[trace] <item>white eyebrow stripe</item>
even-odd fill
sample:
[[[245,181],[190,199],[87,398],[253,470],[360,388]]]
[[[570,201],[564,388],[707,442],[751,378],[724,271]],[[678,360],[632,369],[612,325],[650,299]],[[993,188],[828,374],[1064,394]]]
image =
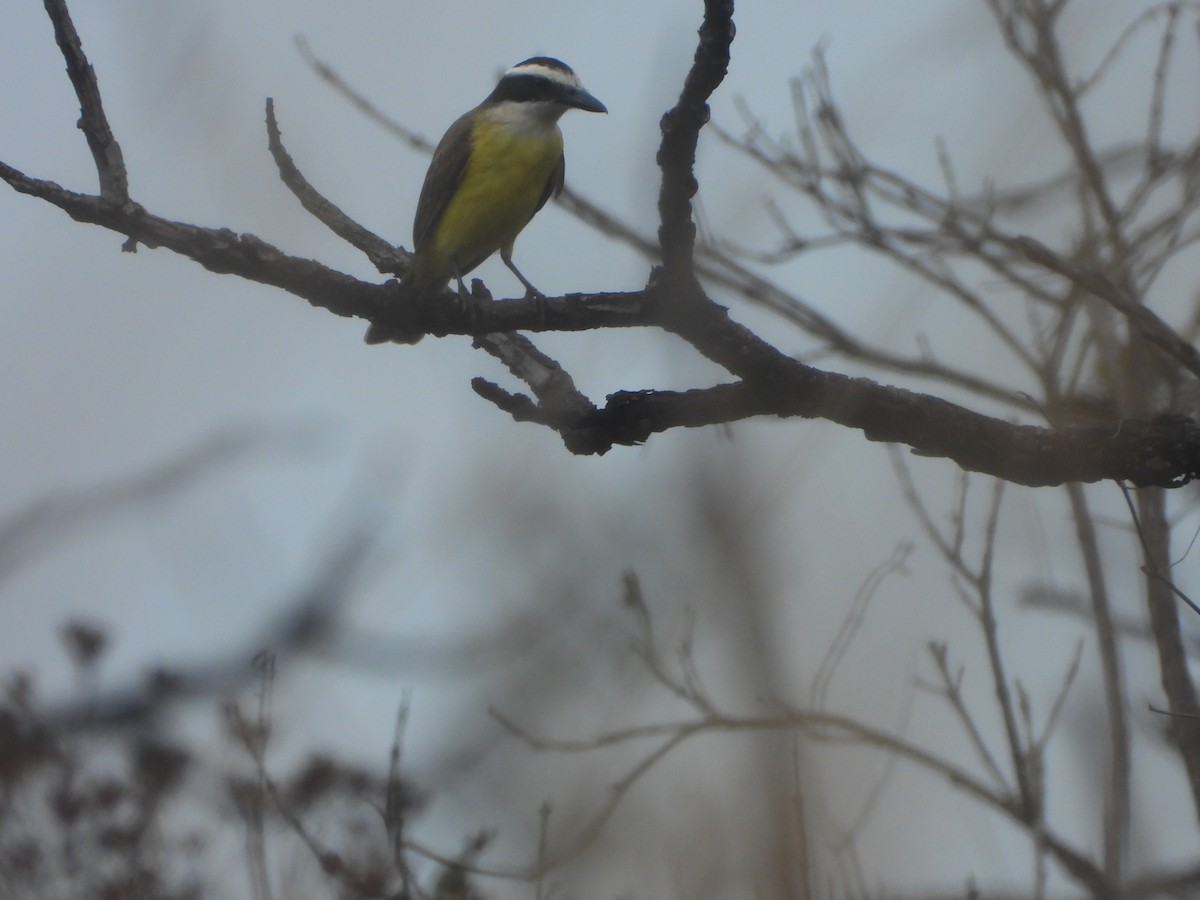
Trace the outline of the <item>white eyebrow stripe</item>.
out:
[[[570,72],[540,64],[527,64],[509,68],[505,73],[505,77],[510,76],[528,75],[542,77],[553,82],[571,87],[580,87],[581,83],[577,76]]]

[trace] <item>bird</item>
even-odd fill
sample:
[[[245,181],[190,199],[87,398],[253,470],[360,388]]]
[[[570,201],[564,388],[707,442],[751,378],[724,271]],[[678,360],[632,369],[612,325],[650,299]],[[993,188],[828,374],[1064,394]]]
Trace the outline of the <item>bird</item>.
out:
[[[413,228],[414,249],[410,268],[400,284],[421,293],[441,291],[456,279],[460,296],[465,296],[462,278],[498,250],[503,261],[526,289],[526,297],[542,295],[514,264],[511,253],[517,236],[550,198],[563,190],[565,163],[559,118],[570,109],[607,114],[606,106],[584,88],[575,72],[560,60],[542,55],[526,59],[506,70],[487,99],[454,121],[435,149],[419,197]],[[414,343],[422,337],[371,324],[365,337],[367,343],[395,342]]]

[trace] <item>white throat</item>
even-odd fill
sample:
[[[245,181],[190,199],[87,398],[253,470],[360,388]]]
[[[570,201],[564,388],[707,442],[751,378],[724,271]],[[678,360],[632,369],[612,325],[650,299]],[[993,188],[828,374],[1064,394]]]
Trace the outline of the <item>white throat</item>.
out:
[[[557,130],[557,122],[567,109],[566,105],[550,101],[521,101],[505,100],[485,108],[481,113],[487,119],[511,132],[530,137],[547,137]]]

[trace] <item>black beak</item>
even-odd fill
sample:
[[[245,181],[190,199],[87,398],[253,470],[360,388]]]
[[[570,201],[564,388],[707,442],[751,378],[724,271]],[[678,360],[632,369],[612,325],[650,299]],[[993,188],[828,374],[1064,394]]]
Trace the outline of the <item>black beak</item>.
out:
[[[607,109],[604,104],[588,92],[582,88],[570,88],[562,99],[568,106],[586,111],[598,113],[607,113]]]

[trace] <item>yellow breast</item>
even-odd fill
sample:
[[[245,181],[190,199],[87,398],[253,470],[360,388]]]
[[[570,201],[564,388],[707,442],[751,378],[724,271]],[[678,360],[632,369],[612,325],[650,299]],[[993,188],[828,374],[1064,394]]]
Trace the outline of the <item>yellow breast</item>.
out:
[[[472,151],[461,182],[435,229],[425,270],[464,275],[497,250],[511,245],[519,233],[532,218],[563,153],[562,135],[556,125],[533,131],[511,127],[511,123],[482,114],[472,130]]]

